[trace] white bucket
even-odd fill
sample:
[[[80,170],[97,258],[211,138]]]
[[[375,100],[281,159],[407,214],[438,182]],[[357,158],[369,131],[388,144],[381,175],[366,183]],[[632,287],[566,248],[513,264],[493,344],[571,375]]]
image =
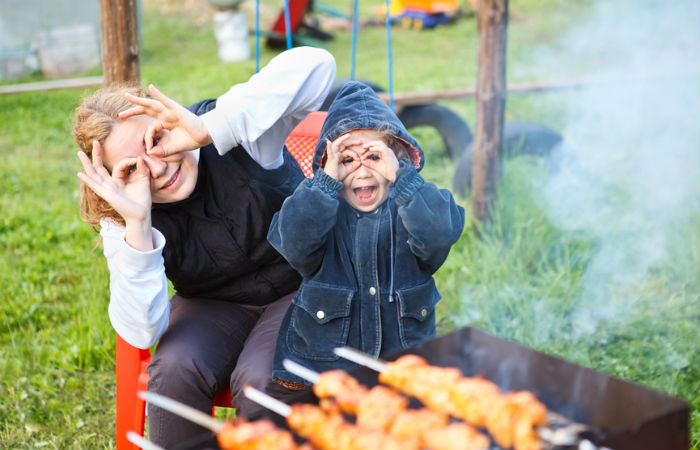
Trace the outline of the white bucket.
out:
[[[213,16],[214,32],[218,45],[218,53],[221,60],[225,62],[233,62],[246,60],[250,58],[250,46],[248,40],[248,30],[245,11],[236,10],[216,11]]]

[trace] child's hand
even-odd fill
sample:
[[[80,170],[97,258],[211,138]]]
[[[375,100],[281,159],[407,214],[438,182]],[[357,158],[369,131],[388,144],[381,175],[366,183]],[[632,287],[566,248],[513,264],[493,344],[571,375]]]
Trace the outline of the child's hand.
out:
[[[399,167],[399,163],[393,150],[387,146],[384,142],[378,140],[362,144],[363,152],[361,155],[361,161],[363,165],[375,171],[393,183],[396,179],[396,173]]]
[[[350,148],[360,146],[362,141],[354,140],[349,140],[350,135],[346,134],[338,138],[332,142],[327,140],[327,146],[326,151],[327,159],[324,168],[325,173],[335,179],[341,182],[351,173],[358,169],[361,164],[361,158],[359,154]]]
[[[164,157],[176,153],[200,148],[212,142],[212,139],[201,118],[176,102],[167,97],[151,84],[149,88],[155,99],[137,97],[126,93],[127,100],[136,105],[118,114],[121,119],[141,114],[146,114],[156,119],[147,129],[144,137],[147,154]]]

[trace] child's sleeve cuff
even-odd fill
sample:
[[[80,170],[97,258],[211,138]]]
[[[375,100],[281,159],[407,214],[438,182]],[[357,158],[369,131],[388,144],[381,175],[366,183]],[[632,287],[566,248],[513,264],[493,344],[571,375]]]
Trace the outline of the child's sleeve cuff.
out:
[[[314,185],[318,187],[321,191],[333,197],[333,198],[337,198],[339,192],[343,187],[343,183],[327,175],[323,169],[318,169],[315,174],[313,180]]]
[[[399,205],[403,205],[407,203],[415,193],[425,182],[409,161],[402,159],[400,162],[399,170],[397,172],[397,178],[389,197]]]

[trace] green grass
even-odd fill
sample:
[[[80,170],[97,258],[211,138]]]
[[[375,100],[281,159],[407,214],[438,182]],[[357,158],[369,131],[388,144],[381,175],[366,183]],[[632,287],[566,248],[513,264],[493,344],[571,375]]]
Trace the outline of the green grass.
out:
[[[565,219],[552,217],[543,191],[551,180],[541,160],[522,157],[506,162],[491,221],[478,227],[468,226],[436,278],[444,300],[439,305],[439,333],[470,325],[560,357],[682,398],[692,406],[692,448],[700,450],[700,281],[700,197],[696,184],[670,219],[659,223],[651,213],[645,222],[617,222],[644,204],[636,196],[654,194],[629,183],[614,183],[603,169],[591,174],[602,177],[591,194],[602,202],[598,221],[573,211]],[[0,97],[0,249],[0,449],[94,449],[114,447],[114,334],[107,319],[108,277],[101,249],[92,251],[98,236],[78,218],[76,171],[79,167],[70,133],[72,112],[86,90],[61,90]],[[210,22],[193,20],[193,14],[164,14],[146,2],[142,25],[142,82],[155,84],[182,104],[222,93],[232,84],[246,79],[254,70],[254,60],[233,64],[219,63]],[[551,52],[563,49],[557,37],[596,15],[592,1],[511,0],[507,69],[510,82],[545,81],[591,75],[604,61],[576,58],[564,52],[560,71],[553,74],[536,64],[543,45]],[[393,28],[394,84],[396,91],[423,91],[474,86],[476,78],[476,25],[466,16],[454,24],[423,32]],[[553,92],[508,98],[506,119],[529,119],[562,129],[571,119],[566,112],[570,94]],[[382,27],[364,27],[359,37],[356,76],[387,86],[385,31]],[[667,227],[662,251],[639,273],[624,279],[618,270],[601,271],[599,255],[607,252],[630,259],[612,267],[636,269],[642,254],[615,252],[656,233],[660,223]],[[455,163],[444,156],[440,137],[431,129],[417,128],[412,131],[425,148],[428,163],[423,173],[428,180],[450,189]],[[351,36],[337,31],[326,47],[336,56],[339,77],[349,76]],[[474,126],[474,101],[452,100],[443,102]],[[697,149],[697,122],[692,115],[674,126],[660,123],[660,129],[689,128],[689,144]],[[610,132],[603,124],[590,136],[577,135],[579,142],[603,142]],[[277,52],[263,47],[263,64]],[[372,4],[362,4],[361,15],[370,17]],[[330,3],[345,12],[349,4],[336,0]],[[641,147],[646,135],[624,145]],[[471,221],[468,199],[460,199]],[[687,164],[696,174],[697,156]],[[591,285],[594,274],[601,283]],[[666,145],[663,154],[673,154]]]

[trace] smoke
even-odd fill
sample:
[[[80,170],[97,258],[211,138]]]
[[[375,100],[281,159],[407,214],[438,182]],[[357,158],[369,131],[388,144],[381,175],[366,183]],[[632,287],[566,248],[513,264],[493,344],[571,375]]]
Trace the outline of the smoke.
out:
[[[568,94],[565,101],[565,126],[560,130],[567,141],[569,155],[541,188],[541,202],[551,222],[561,229],[593,236],[597,253],[586,270],[582,297],[568,318],[575,337],[588,336],[596,331],[600,322],[619,318],[634,311],[635,294],[624,291],[643,282],[653,268],[668,257],[667,249],[680,223],[687,223],[700,206],[700,4],[694,0],[682,1],[643,1],[599,2],[585,21],[565,35],[557,45],[534,49],[528,63],[516,62],[517,67],[526,67],[529,73],[519,72],[518,77],[544,72],[552,79],[570,79],[573,74],[563,72],[577,66],[591,77],[608,80]],[[594,61],[589,65],[582,65],[582,61]]]

